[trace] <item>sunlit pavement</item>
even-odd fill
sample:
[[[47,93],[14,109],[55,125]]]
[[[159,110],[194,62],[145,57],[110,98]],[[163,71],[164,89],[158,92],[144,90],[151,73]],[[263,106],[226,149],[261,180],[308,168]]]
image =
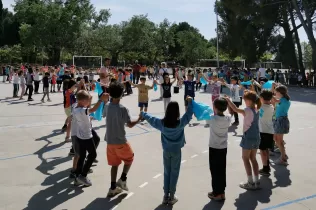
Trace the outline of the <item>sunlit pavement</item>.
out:
[[[127,130],[127,137],[135,151],[135,160],[128,177],[129,191],[110,200],[106,198],[110,182],[110,168],[107,164],[105,152],[106,143],[101,140],[98,150],[98,157],[99,163],[93,167],[94,173],[89,175],[94,186],[87,188],[74,187],[68,176],[72,162],[68,155],[70,144],[63,143],[65,136],[60,130],[65,120],[61,93],[54,93],[50,95],[53,102],[41,104],[40,99],[42,95],[34,95],[34,102],[28,102],[24,100],[12,99],[13,85],[0,83],[0,168],[1,172],[0,187],[0,209],[10,209],[14,210],[27,209],[45,210],[50,209],[69,209],[73,210],[86,209],[148,210],[155,209],[172,209],[167,207],[160,206],[163,194],[163,176],[162,151],[159,132],[145,124]],[[185,128],[187,143],[183,149],[183,158],[177,190],[179,201],[173,208],[175,210],[226,209],[250,210],[255,209],[288,209],[293,210],[316,209],[315,171],[316,160],[314,155],[316,151],[315,140],[316,120],[316,90],[289,87],[292,100],[292,106],[290,111],[291,133],[285,137],[287,151],[290,158],[288,167],[272,165],[271,177],[261,177],[261,185],[263,189],[259,191],[246,191],[238,187],[239,183],[246,180],[246,176],[241,157],[241,149],[239,145],[242,133],[242,124],[237,128],[230,128],[228,151],[226,201],[222,203],[212,202],[208,199],[207,194],[211,189],[211,177],[208,164],[208,145],[209,131],[204,126],[204,122],[198,122],[194,119],[195,126]],[[149,112],[162,117],[163,113],[163,102],[158,99],[158,92],[151,91],[150,95]],[[134,88],[134,94],[123,98],[122,103],[127,106],[134,117],[138,116],[137,99],[137,92]],[[93,125],[102,139],[105,133],[104,121],[98,122],[94,121]],[[183,88],[179,94],[174,94],[172,98],[180,103],[182,115],[184,113]],[[211,98],[209,94],[197,93],[196,100],[210,104]],[[258,159],[261,167],[260,155]]]

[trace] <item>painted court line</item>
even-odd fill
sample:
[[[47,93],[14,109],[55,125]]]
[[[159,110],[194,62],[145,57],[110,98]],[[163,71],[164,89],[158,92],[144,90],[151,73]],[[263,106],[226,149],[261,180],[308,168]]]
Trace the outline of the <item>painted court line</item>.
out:
[[[111,210],[115,210],[118,206],[119,205],[115,205],[112,209],[111,207]]]
[[[186,162],[188,160],[182,160],[181,163],[182,164]]]
[[[191,158],[194,158],[198,156],[197,154],[193,155],[192,154]]]
[[[143,184],[138,187],[141,188],[145,187],[148,183],[149,182],[147,182],[143,183]]]
[[[316,194],[302,198],[290,201],[285,202],[274,206],[262,209],[263,210],[269,210],[276,209],[286,206],[296,203],[298,203],[302,201],[311,199],[316,198]]]
[[[134,195],[134,194],[135,193],[132,192],[128,193],[128,195],[123,199],[126,200],[130,198],[130,197]]]
[[[207,150],[206,150],[201,153],[207,153],[209,151]]]
[[[160,174],[158,174],[153,177],[155,179],[156,179],[162,175]]]

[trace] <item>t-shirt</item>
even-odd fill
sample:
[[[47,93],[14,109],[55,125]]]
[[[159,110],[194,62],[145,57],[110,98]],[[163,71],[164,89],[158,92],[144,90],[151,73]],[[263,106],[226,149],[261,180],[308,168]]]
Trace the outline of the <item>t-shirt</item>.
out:
[[[162,82],[164,81],[163,74],[168,73],[168,72],[167,68],[161,68],[159,71],[159,76],[160,74],[159,81],[160,83],[164,83]]]
[[[34,79],[35,81],[39,81],[40,79],[39,74],[40,73],[36,72],[34,74]]]
[[[20,83],[21,85],[25,85],[26,83],[25,77],[24,76],[20,76]]]
[[[48,88],[49,86],[49,78],[45,76],[43,79],[43,86],[44,88]]]
[[[285,98],[283,98],[285,97],[281,98],[279,103],[276,106],[276,118],[282,117],[284,116],[288,116],[288,111],[291,105],[291,102]]]
[[[260,78],[265,78],[266,76],[266,69],[264,68],[259,68],[258,72],[260,72]]]
[[[94,74],[92,73],[89,74],[89,79],[90,81],[94,80]]]
[[[213,82],[210,84],[211,92],[212,96],[218,96],[220,95],[221,83],[222,82],[216,81],[218,82]]]
[[[171,83],[165,84],[167,83],[162,83],[164,84],[161,84],[163,91],[163,98],[170,98],[171,96],[171,88],[172,84]]]
[[[34,81],[33,76],[33,75],[29,73],[26,75],[26,84],[28,85],[32,85],[33,83],[33,79]]]
[[[64,81],[68,79],[69,81],[71,78],[71,76],[67,75],[63,75],[61,76],[62,80],[63,81]]]
[[[275,134],[274,133],[273,122],[274,108],[272,105],[264,104],[263,103],[259,111],[259,129],[261,133]]]
[[[197,81],[187,81],[189,80],[183,82],[184,86],[185,84],[185,89],[184,98],[186,99],[187,96],[189,96],[193,98],[195,97],[194,86],[195,88],[196,82]]]
[[[65,91],[64,92],[64,108],[69,108],[71,105],[71,90],[69,89]]]
[[[136,86],[138,89],[138,102],[147,103],[148,103],[149,99],[148,92],[148,90],[152,89],[152,87],[148,85],[144,84],[137,84]]]
[[[93,138],[92,133],[92,129],[90,120],[89,111],[87,108],[79,107],[75,107],[72,112],[72,121],[74,121],[76,125],[76,134],[77,138],[84,140]],[[72,133],[71,135],[73,135]]]
[[[240,102],[240,97],[239,92],[240,88],[239,90],[239,85],[235,84],[229,84],[228,86],[230,90],[231,96],[232,101],[235,102]]]
[[[125,144],[127,141],[126,137],[125,124],[130,123],[131,121],[131,117],[128,109],[122,105],[121,104],[117,104],[109,103],[107,107],[106,122],[107,127],[106,130],[105,139],[103,140],[107,141],[107,144]]]
[[[208,122],[206,123],[210,125],[210,130],[209,147],[217,149],[223,149],[227,148],[228,132],[228,128],[230,127],[231,119],[231,118],[227,116],[223,116],[213,115],[210,120],[206,121]]]
[[[20,79],[18,75],[16,74],[14,75],[13,76],[13,84],[19,84]]]
[[[246,108],[244,109],[245,113],[243,125],[243,131],[244,133],[250,128],[252,124],[254,119],[254,116],[253,112],[251,108]]]

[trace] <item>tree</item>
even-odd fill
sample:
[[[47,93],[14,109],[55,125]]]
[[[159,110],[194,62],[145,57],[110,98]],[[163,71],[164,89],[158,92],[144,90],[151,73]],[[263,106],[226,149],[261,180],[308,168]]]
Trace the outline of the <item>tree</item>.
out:
[[[306,69],[312,69],[312,49],[310,44],[306,42],[302,42],[301,45],[302,45],[303,53],[303,59],[305,66]]]

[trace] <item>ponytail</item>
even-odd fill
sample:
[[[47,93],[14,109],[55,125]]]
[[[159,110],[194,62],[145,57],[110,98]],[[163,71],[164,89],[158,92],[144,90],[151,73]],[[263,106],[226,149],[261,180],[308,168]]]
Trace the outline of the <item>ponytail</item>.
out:
[[[261,108],[262,104],[260,99],[257,95],[256,103],[255,101],[256,107],[258,110]]]
[[[289,97],[288,93],[287,93],[283,95],[285,99],[286,98],[289,102],[290,98],[290,95]]]

